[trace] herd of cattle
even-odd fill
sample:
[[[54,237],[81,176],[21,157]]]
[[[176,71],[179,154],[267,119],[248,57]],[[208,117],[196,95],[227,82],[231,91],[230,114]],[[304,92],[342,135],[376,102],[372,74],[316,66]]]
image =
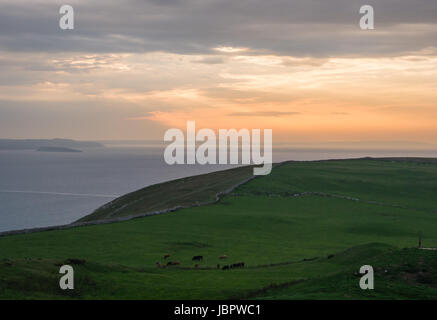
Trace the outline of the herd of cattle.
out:
[[[225,265],[221,267],[220,264],[217,264],[217,269],[227,270],[237,268],[244,268],[245,264],[244,262],[240,262],[238,263],[231,264],[229,265]],[[180,261],[169,261],[169,262],[162,264],[161,262],[157,262],[156,264],[158,268],[165,268],[169,266],[176,266],[181,264]],[[192,257],[192,261],[199,261],[199,262],[203,260],[203,256],[198,255],[200,256],[194,256]],[[165,254],[163,257],[164,260],[170,258],[170,254]],[[227,255],[223,255],[218,258],[222,260],[227,259]],[[196,263],[193,267],[198,268],[199,266],[200,265]]]
[[[229,265],[226,265],[222,267],[222,270],[227,270],[235,268],[244,268],[244,262],[241,262],[233,264]],[[218,263],[217,268],[220,268],[220,266]]]

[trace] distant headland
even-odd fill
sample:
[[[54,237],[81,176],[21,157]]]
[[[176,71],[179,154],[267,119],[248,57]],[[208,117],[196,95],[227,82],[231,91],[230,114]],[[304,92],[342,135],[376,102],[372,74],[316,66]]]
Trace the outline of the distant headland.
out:
[[[87,148],[104,147],[104,145],[98,142],[90,141],[79,141],[68,139],[0,139],[0,150],[35,150],[45,152],[82,152],[77,148]]]
[[[41,152],[67,152],[78,153],[82,152],[81,150],[69,148],[63,147],[41,147],[37,149],[36,150],[36,151]]]

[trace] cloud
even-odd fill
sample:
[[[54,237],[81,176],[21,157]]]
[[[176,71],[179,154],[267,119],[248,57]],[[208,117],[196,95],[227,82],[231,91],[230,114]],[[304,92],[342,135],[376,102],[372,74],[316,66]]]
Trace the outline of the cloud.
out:
[[[244,52],[249,51],[249,48],[244,48],[232,47],[220,46],[222,47],[213,48],[213,50],[224,53],[229,54],[241,53]]]
[[[52,0],[30,2],[22,0],[3,0],[0,6],[0,46],[11,51],[64,51],[113,53],[118,52],[146,52],[161,51],[188,54],[236,53],[245,50],[283,55],[326,57],[335,54],[394,54],[407,51],[416,51],[431,46],[437,46],[437,2],[428,0],[388,0],[367,2],[375,7],[376,31],[361,31],[358,26],[361,0],[317,0],[313,1],[301,0],[185,0],[153,0],[145,1],[135,0],[125,1],[122,6],[117,0],[103,0],[89,1],[81,0],[69,1],[75,11],[75,30],[63,31],[58,26],[60,2]]]
[[[420,133],[428,139],[435,139],[435,115],[437,50],[437,0],[371,0],[367,3],[375,6],[376,30],[364,31],[359,29],[359,8],[364,2],[355,0],[127,0],[121,6],[119,0],[69,0],[75,11],[75,30],[63,31],[58,27],[60,3],[56,0],[1,0],[0,8],[0,136],[58,135],[140,138],[148,131],[157,134],[162,125],[183,126],[187,119],[194,119],[204,126],[262,127],[271,126],[288,138],[291,133],[303,136],[315,134],[322,138],[367,134],[381,135],[396,129],[406,135]]]
[[[70,57],[61,57],[51,60],[52,64],[57,71],[74,72],[87,72],[92,70],[109,68],[110,69],[114,69],[130,71],[130,67],[127,65],[122,63],[120,55],[110,54],[87,54],[85,55],[81,55]]]
[[[216,57],[212,56],[214,57],[205,57],[194,61],[195,63],[208,64],[223,64],[225,61],[225,59],[221,57]]]
[[[299,112],[291,112],[271,111],[256,111],[252,112],[236,112],[228,114],[228,116],[237,117],[278,117],[296,115],[302,114]]]
[[[142,121],[129,121],[128,118],[145,111],[137,106],[127,103],[121,110],[118,104],[110,101],[92,101],[88,100],[80,101],[66,101],[62,100],[54,101],[6,101],[0,99],[0,137],[7,138],[55,138],[53,137],[80,139],[116,139],[125,138],[160,139],[164,131],[164,127],[160,124],[146,119]]]

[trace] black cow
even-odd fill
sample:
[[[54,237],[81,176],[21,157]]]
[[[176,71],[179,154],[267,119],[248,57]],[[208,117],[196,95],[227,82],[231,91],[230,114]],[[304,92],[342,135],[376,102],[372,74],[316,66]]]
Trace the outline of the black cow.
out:
[[[193,256],[192,261],[202,261],[203,260],[203,256]]]
[[[236,263],[231,265],[230,267],[233,268],[243,268],[244,266],[244,262],[239,262],[241,263]]]
[[[222,270],[229,270],[229,266],[227,265],[226,265],[222,267]]]

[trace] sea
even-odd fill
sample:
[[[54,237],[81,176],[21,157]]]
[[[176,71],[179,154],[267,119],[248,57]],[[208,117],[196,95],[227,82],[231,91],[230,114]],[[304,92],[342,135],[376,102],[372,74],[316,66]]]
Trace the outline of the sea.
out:
[[[110,145],[103,148],[84,148],[81,153],[59,152],[40,152],[32,150],[0,150],[0,232],[6,231],[66,224],[73,222],[90,213],[102,205],[122,195],[153,184],[189,176],[227,169],[232,166],[220,165],[167,165],[164,160],[162,148],[154,146],[126,145]],[[289,160],[315,160],[369,157],[437,157],[437,150],[359,150],[307,148],[278,148],[273,152],[274,162]]]

